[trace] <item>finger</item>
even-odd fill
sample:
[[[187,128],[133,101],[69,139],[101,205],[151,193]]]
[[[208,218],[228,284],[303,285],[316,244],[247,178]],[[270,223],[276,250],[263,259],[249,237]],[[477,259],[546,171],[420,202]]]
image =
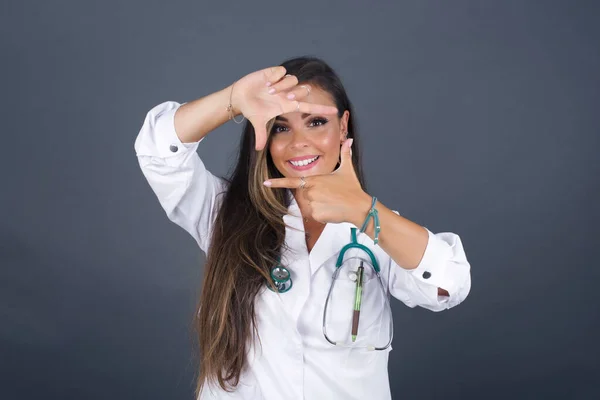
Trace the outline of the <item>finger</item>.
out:
[[[353,138],[349,138],[344,141],[344,142],[341,148],[341,152],[340,159],[341,160],[340,165],[341,167],[352,166],[352,153],[351,148],[353,140]]]
[[[285,77],[276,83],[272,84],[269,89],[267,93],[273,94],[287,90],[294,87],[294,86],[298,84],[298,80],[296,76],[292,75],[286,75]]]
[[[290,90],[286,96],[288,99],[293,100],[297,100],[307,98],[308,96],[311,92],[312,88],[311,86],[307,84],[302,84],[304,85],[299,85]]]
[[[288,103],[285,112],[299,112],[311,114],[337,114],[338,111],[336,107],[298,101],[291,101]]]
[[[354,173],[354,169],[352,161],[352,152],[351,148],[353,140],[353,138],[349,138],[344,141],[341,147],[340,152],[340,164],[338,168],[334,172],[349,170]]]
[[[301,182],[300,178],[275,178],[265,181],[264,184],[265,186],[273,188],[283,188],[294,189],[299,188],[302,182]]]
[[[274,67],[267,68],[264,70],[264,74],[267,81],[265,86],[270,86],[274,83],[278,82],[281,78],[285,76],[286,72],[286,71],[285,67],[281,66],[272,66]]]
[[[267,139],[267,130],[265,122],[261,120],[249,119],[252,124],[254,128],[255,134],[255,148],[257,151],[261,150],[265,147]]]

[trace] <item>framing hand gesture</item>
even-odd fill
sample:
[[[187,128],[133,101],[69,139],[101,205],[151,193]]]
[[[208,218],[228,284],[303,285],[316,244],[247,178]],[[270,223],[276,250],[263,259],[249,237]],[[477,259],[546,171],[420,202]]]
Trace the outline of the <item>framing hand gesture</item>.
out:
[[[300,99],[306,99],[310,91],[310,85],[298,85],[298,79],[292,75],[286,75],[286,69],[281,66],[276,66],[257,71],[243,77],[235,83],[232,92],[232,104],[234,109],[242,113],[253,125],[255,132],[256,150],[263,150],[267,140],[267,123],[278,115],[294,112],[321,114],[334,114],[338,112],[337,108],[323,105],[315,104]]]
[[[296,178],[278,178],[270,179],[264,182],[265,186],[273,188],[284,188],[301,190],[302,194],[308,201],[310,209],[310,218],[323,223],[332,223],[349,222],[360,225],[359,219],[364,218],[371,204],[371,197],[363,191],[352,163],[351,152],[352,138],[346,140],[341,148],[340,161],[340,166],[330,174]]]

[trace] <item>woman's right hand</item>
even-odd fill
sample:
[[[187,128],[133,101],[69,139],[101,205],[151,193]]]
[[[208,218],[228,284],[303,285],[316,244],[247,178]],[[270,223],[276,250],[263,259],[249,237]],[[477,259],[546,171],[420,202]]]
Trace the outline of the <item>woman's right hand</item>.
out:
[[[267,130],[266,126],[269,121],[279,115],[298,111],[304,113],[327,114],[335,114],[338,110],[334,107],[310,103],[306,98],[309,92],[306,88],[299,86],[297,78],[292,75],[286,75],[286,69],[282,66],[276,66],[254,72],[243,77],[234,83],[231,102],[234,110],[243,114],[253,125],[255,133],[256,150],[261,150],[265,147],[267,139]],[[291,92],[296,96],[292,100],[287,97]],[[270,88],[275,90],[273,93],[269,93]]]

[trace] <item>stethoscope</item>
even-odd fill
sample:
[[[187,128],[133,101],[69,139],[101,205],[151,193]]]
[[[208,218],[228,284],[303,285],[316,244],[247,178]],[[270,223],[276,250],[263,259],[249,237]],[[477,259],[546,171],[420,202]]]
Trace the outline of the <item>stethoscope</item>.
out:
[[[327,341],[334,345],[344,345],[344,344],[333,340],[328,336],[326,325],[328,304],[343,263],[345,254],[348,250],[356,248],[365,252],[368,256],[370,260],[370,265],[373,269],[383,292],[387,310],[391,316],[391,306],[381,277],[379,264],[375,255],[369,248],[362,244],[358,243],[356,232],[358,228],[351,228],[351,242],[344,246],[341,250],[336,262],[334,274],[332,276],[332,281],[325,303],[323,315],[323,333]],[[270,274],[273,283],[279,293],[284,293],[290,290],[293,284],[289,270],[279,263],[271,269]],[[389,332],[389,340],[385,346],[369,346],[369,350],[384,350],[390,347],[393,337],[393,323],[390,317]],[[273,291],[272,285],[266,285]],[[351,258],[357,258],[356,256]]]
[[[288,269],[279,264],[272,268],[270,272],[271,279],[274,285],[279,293],[284,293],[290,290],[293,284],[290,273]],[[267,285],[269,289],[273,291],[272,285]]]
[[[371,261],[371,264],[375,270],[376,273],[379,277],[380,268],[377,260],[375,256],[369,248],[359,243],[358,243],[356,234],[357,228],[351,228],[351,242],[343,247],[336,262],[336,271],[333,277],[336,277],[343,262],[345,252],[353,248],[357,248],[362,250],[367,253]],[[281,265],[279,259],[279,263],[275,267],[271,268],[270,276],[274,285],[278,290],[279,293],[284,293],[290,290],[293,284],[289,270]],[[272,290],[274,289],[269,285],[267,285]]]

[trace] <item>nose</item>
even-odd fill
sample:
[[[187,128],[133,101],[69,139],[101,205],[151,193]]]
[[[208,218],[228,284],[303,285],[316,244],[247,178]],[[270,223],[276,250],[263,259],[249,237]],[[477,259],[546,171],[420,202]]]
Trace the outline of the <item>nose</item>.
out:
[[[295,149],[304,148],[309,146],[310,142],[308,136],[300,129],[295,129],[292,133],[290,142],[289,144],[290,148]]]

